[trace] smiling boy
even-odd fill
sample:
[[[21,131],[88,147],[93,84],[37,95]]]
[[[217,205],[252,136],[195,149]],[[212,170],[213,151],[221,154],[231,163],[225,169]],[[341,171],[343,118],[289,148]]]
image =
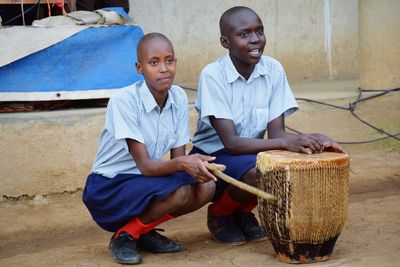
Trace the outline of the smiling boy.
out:
[[[191,153],[199,153],[216,156],[215,163],[224,164],[227,168],[225,172],[229,175],[250,185],[256,186],[256,173],[255,166],[257,152],[273,149],[281,149],[304,153],[318,153],[326,149],[343,152],[342,148],[336,143],[324,135],[318,134],[294,134],[285,132],[285,118],[297,110],[297,104],[289,86],[284,70],[280,63],[271,57],[263,56],[266,40],[263,23],[260,18],[252,9],[242,6],[236,6],[224,12],[220,19],[220,42],[223,47],[229,50],[229,54],[206,66],[201,72],[195,106],[199,114],[196,131],[193,141],[194,147]],[[208,207],[207,225],[214,239],[218,242],[230,244],[243,244],[250,240],[265,240],[266,234],[251,211],[257,206],[257,198],[253,195],[226,183],[218,179],[216,192],[213,199],[214,203]],[[268,134],[268,139],[263,138],[266,130]]]

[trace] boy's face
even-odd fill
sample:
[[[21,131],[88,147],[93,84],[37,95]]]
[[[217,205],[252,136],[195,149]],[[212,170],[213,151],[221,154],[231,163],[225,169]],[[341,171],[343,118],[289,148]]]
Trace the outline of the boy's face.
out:
[[[173,47],[168,41],[161,39],[156,38],[148,41],[143,47],[140,52],[139,58],[136,64],[137,71],[143,75],[147,85],[149,89],[153,92],[167,92],[171,87],[176,71],[176,59],[174,55]]]
[[[246,10],[242,10],[242,11],[232,14],[224,29],[225,36],[221,36],[221,43],[223,47],[229,49],[231,57],[234,62],[254,66],[260,61],[266,42],[266,38],[264,34],[264,27],[259,17],[253,12]]]

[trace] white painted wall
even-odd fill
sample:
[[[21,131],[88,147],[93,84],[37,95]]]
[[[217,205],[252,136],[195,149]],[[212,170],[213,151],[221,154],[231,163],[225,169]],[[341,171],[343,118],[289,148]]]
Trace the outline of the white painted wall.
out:
[[[359,15],[359,19],[360,29],[359,33],[360,47],[360,69],[359,73],[360,79],[360,88],[365,89],[392,89],[400,87],[400,0],[383,0],[379,1],[369,0],[360,0]]]
[[[357,76],[358,70],[358,0],[283,0],[246,1],[210,0],[195,1],[185,0],[130,0],[130,14],[146,33],[154,31],[163,33],[169,37],[174,44],[178,60],[178,73],[176,79],[176,83],[196,83],[201,69],[208,63],[228,52],[219,45],[219,33],[218,22],[222,13],[229,8],[236,5],[245,5],[254,9],[260,16],[266,29],[267,39],[267,45],[265,53],[278,59],[285,67],[289,80],[320,79],[353,77]]]

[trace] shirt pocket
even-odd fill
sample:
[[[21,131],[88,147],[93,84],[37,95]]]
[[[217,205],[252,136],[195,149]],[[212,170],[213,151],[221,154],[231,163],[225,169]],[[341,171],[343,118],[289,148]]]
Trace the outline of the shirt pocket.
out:
[[[164,153],[168,152],[171,149],[175,146],[178,139],[178,134],[174,133],[168,133],[166,136],[164,144]]]
[[[267,126],[269,117],[269,109],[267,108],[256,108],[254,111],[254,129],[258,131],[265,130]]]

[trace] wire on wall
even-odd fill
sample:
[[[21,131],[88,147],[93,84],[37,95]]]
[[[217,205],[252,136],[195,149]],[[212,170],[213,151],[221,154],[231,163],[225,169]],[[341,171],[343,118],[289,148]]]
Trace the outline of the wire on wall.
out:
[[[337,143],[344,144],[363,144],[375,142],[383,140],[390,138],[396,139],[396,140],[400,141],[399,134],[400,136],[400,132],[393,134],[388,133],[388,132],[369,123],[363,119],[358,115],[354,112],[358,103],[362,102],[381,96],[394,92],[399,92],[400,88],[381,90],[376,90],[380,92],[372,96],[362,97],[362,92],[374,92],[375,90],[366,90],[358,88],[358,94],[356,100],[350,103],[348,107],[339,106],[314,100],[303,98],[296,98],[296,100],[301,100],[331,107],[344,110],[348,110],[354,117],[362,123],[375,130],[383,134],[387,135],[386,137],[378,138],[370,140],[362,141],[340,141]],[[301,134],[301,132],[287,126],[286,128],[294,132]]]
[[[356,114],[355,111],[357,104],[391,93],[396,92],[400,92],[400,88],[389,89],[375,90],[370,90],[358,88],[358,94],[356,100],[352,102],[347,106],[340,106],[327,103],[315,100],[304,98],[295,98],[299,101],[304,101],[308,102],[327,106],[343,110],[347,110],[358,120],[362,123],[375,130],[381,133],[387,135],[384,137],[362,141],[338,141],[338,143],[343,144],[364,144],[376,142],[384,140],[390,138],[396,139],[396,140],[400,141],[400,132],[393,134],[388,133],[386,130],[377,127],[366,121]],[[361,97],[363,92],[380,92],[371,96]],[[299,134],[303,133],[288,126],[284,126],[289,130]],[[183,86],[180,87],[190,91],[197,91],[196,89]]]

